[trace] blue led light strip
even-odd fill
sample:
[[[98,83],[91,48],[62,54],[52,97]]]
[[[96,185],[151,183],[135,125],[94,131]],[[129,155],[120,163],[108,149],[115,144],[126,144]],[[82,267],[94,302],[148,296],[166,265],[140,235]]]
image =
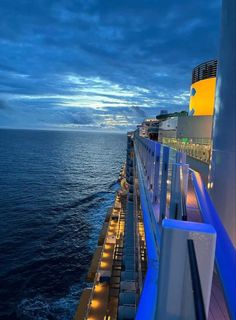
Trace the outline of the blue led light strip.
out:
[[[140,299],[136,315],[136,320],[150,319],[154,319],[155,317],[157,301],[158,285],[158,263],[159,244],[160,235],[158,235],[158,228],[153,225],[150,214],[151,214],[152,210],[150,207],[147,194],[144,185],[144,179],[142,169],[142,165],[138,155],[138,151],[135,146],[135,152],[137,164],[137,172],[139,181],[140,197],[143,216],[144,227],[145,231],[145,237],[147,249],[148,267],[143,288]],[[156,232],[156,238],[154,235]],[[152,229],[155,228],[155,230]]]
[[[212,201],[201,178],[200,174],[190,169],[191,174],[192,172],[193,183],[199,206],[201,212],[202,218],[204,222],[212,225],[215,229],[217,233],[216,250],[215,262],[224,292],[225,297],[229,312],[232,319],[236,319],[236,251],[230,239],[228,234],[223,225],[214,206]]]

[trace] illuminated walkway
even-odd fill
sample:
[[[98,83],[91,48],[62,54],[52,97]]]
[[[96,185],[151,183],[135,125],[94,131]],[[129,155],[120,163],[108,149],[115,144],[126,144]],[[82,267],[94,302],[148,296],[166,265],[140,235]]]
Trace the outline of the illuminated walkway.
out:
[[[124,229],[124,214],[123,209],[121,205],[121,198],[118,194],[115,200],[114,207],[110,216],[109,223],[105,240],[97,273],[95,279],[93,290],[92,298],[89,305],[88,318],[90,320],[95,319],[100,320],[109,319],[110,316],[113,320],[117,313],[118,303],[118,299],[119,289],[117,295],[117,299],[114,298],[114,293],[115,287],[119,286],[120,280],[120,274],[121,270],[119,270],[121,267],[116,270],[116,266],[120,246],[122,249],[122,240]]]

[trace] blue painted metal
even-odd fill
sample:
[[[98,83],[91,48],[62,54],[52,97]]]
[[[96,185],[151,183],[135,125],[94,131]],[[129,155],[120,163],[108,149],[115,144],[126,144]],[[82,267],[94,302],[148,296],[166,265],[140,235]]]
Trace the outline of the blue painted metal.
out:
[[[180,219],[182,218],[181,209],[181,196],[179,191],[180,189],[180,172],[181,164],[177,163],[173,164],[172,163],[172,168],[171,187],[170,208],[169,209],[169,218],[172,219]]]
[[[211,199],[201,178],[200,174],[190,169],[192,174],[193,182],[198,202],[202,217],[204,222],[212,225],[215,229],[217,233],[216,250],[216,258],[215,258],[217,270],[220,278],[231,319],[236,319],[236,251],[231,241],[229,236],[224,227],[220,219]]]
[[[154,178],[154,162],[155,158],[154,160],[155,152],[155,142],[151,140],[150,140],[149,144],[150,152],[150,157],[149,174],[148,172],[149,176],[149,186],[148,186],[150,190],[153,190]]]
[[[153,187],[153,202],[156,203],[158,202],[159,184],[159,180],[160,166],[160,158],[161,144],[159,143],[155,143],[155,153],[154,158],[155,156],[154,169]]]
[[[145,236],[147,248],[147,253],[149,261],[150,260],[155,260],[155,262],[158,258],[159,253],[160,237],[160,227],[156,222],[153,212],[153,210],[149,195],[146,188],[145,187],[145,179],[141,163],[139,158],[136,153],[137,172],[138,176],[140,193],[141,203],[143,215],[144,224],[145,232]]]
[[[135,148],[137,168],[137,172],[139,181],[140,197],[143,216],[144,227],[145,231],[145,236],[147,251],[147,255],[148,267],[146,275],[143,289],[141,295],[135,320],[154,319],[155,317],[158,288],[157,281],[158,283],[158,263],[160,240],[160,232],[154,218],[148,195],[145,188],[145,182],[141,162],[139,158],[137,148]],[[152,299],[149,298],[151,294]]]
[[[176,151],[176,163],[179,163],[186,164],[186,153],[180,151]]]
[[[149,320],[155,319],[156,307],[157,298],[158,290],[157,291],[158,285],[158,265],[153,264],[155,265],[153,267],[149,266],[146,275],[143,289],[141,295],[135,319],[138,320],[151,319]]]
[[[136,319],[153,319],[156,306],[152,304],[156,302],[158,290],[157,280],[158,278],[158,260],[160,248],[160,242],[161,226],[156,222],[153,211],[152,202],[150,198],[150,193],[147,188],[146,171],[148,163],[147,152],[147,145],[149,140],[136,136],[135,151],[140,191],[141,204],[142,208],[146,240],[148,261],[148,268],[144,284],[136,317]],[[231,319],[236,319],[236,275],[236,251],[221,221],[204,184],[199,174],[189,169],[192,174],[194,187],[202,217],[204,222],[212,225],[215,229],[217,233],[216,254],[216,265],[224,292]],[[157,141],[150,146],[155,148],[155,161],[153,164],[152,172],[154,173],[153,192],[156,199],[153,203],[158,203],[158,184],[160,169],[160,151],[162,147]],[[163,147],[162,172],[162,199],[166,199],[166,191],[167,187],[166,182],[168,173],[169,151],[169,147]],[[184,163],[184,159],[179,154],[177,157]],[[162,208],[162,214],[166,210]]]
[[[148,189],[150,189],[151,183],[152,165],[153,167],[152,154],[152,142],[151,140],[147,140],[148,153],[147,166],[147,183]]]
[[[161,184],[160,203],[160,214],[162,219],[166,218],[165,217],[166,211],[166,205],[167,187],[168,170],[169,160],[169,152],[170,148],[166,146],[163,146],[162,165],[162,173]]]
[[[169,219],[165,219],[162,223],[163,227],[166,229],[172,229],[187,230],[196,232],[200,232],[210,234],[216,234],[216,230],[211,225],[198,223],[197,222],[193,222],[187,221],[189,222],[179,220]]]

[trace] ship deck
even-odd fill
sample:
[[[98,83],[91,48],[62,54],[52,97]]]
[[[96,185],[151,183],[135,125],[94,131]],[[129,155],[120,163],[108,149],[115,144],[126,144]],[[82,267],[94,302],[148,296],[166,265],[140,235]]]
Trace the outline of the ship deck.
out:
[[[121,291],[122,273],[123,241],[125,234],[126,196],[117,194],[115,199],[114,206],[108,210],[98,242],[98,246],[96,250],[89,270],[88,277],[90,281],[94,281],[92,288],[85,289],[81,297],[79,305],[75,316],[75,320],[89,319],[92,320],[117,319],[119,304],[119,295]],[[209,309],[208,320],[230,320],[224,296],[223,291],[216,268],[213,274],[211,296]],[[189,184],[186,204],[187,206],[187,220],[201,223],[202,219],[191,178],[189,175]],[[208,165],[192,158],[188,159],[191,166],[194,170],[203,172],[203,180],[207,181],[208,171]],[[143,226],[141,222],[140,227],[140,233],[144,238]],[[106,277],[110,279],[106,282]],[[144,271],[143,277],[146,275]]]

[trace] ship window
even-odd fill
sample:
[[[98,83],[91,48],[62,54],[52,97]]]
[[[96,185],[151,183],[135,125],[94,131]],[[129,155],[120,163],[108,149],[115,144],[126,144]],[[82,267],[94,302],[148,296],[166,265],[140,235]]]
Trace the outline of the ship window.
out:
[[[192,88],[191,92],[191,96],[195,96],[196,92],[196,89],[194,88]]]

